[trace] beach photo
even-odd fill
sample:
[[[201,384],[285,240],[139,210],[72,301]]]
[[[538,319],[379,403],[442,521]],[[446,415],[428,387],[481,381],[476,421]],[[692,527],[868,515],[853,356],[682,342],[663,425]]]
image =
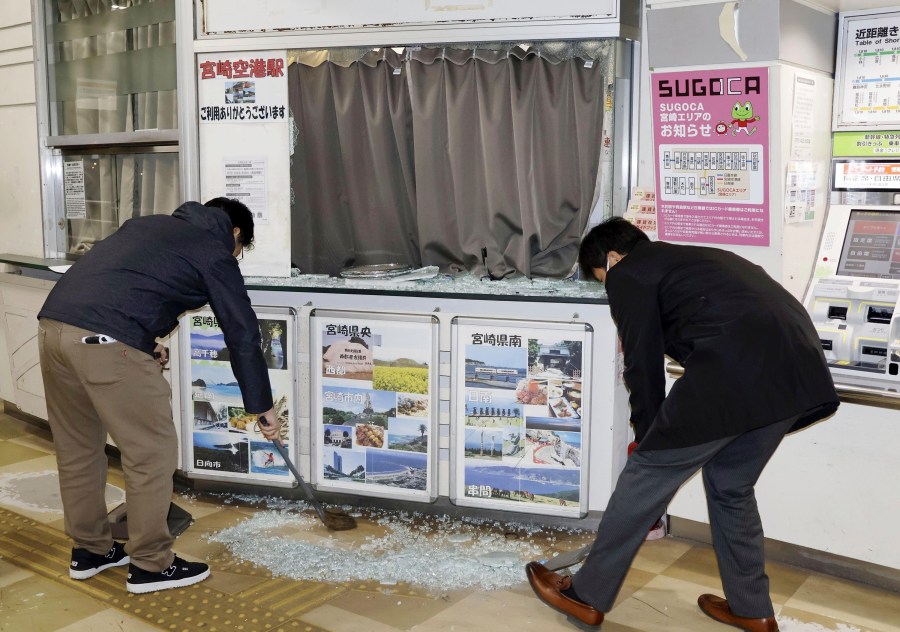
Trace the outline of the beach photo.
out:
[[[428,436],[429,428],[425,420],[395,418],[391,418],[388,423],[387,436],[387,445],[388,449],[416,452],[427,452],[428,446]]]
[[[243,406],[243,399],[239,386],[229,365],[218,365],[200,364],[192,362],[190,368],[191,375],[192,399],[212,402],[214,406],[218,404],[226,404],[238,406]]]
[[[500,389],[515,389],[519,380],[526,377],[528,357],[526,349],[517,347],[498,347],[483,345],[465,345],[465,387],[488,387]]]
[[[464,488],[467,496],[562,506],[578,506],[580,495],[580,470],[574,470],[539,468],[521,468],[505,466],[483,465],[475,461],[467,460],[465,465]]]
[[[366,483],[371,484],[378,484],[416,490],[425,490],[427,481],[427,455],[422,453],[387,450],[374,450],[368,449],[366,453]]]

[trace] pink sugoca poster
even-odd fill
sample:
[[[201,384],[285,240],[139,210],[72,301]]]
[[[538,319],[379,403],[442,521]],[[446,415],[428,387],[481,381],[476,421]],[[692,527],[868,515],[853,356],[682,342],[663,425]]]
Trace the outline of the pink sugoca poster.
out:
[[[656,176],[659,238],[664,240],[701,243],[769,246],[768,168],[769,128],[767,68],[730,68],[732,69],[652,73],[652,109],[655,151],[657,159]]]

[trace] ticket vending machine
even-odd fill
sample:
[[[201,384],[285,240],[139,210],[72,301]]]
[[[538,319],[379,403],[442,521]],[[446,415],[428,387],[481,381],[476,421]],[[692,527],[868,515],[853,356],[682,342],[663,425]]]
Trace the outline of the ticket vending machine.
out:
[[[818,254],[814,275],[806,294],[805,305],[816,327],[835,382],[855,385],[900,388],[900,242],[900,206],[834,205],[829,210]]]

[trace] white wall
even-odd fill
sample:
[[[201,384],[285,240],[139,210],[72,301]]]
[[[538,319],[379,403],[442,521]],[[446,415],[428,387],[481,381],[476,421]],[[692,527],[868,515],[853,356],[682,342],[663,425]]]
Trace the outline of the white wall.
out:
[[[900,505],[896,489],[897,467],[896,447],[900,442],[900,427],[897,410],[843,403],[834,417],[786,438],[766,468],[756,488],[758,502],[766,537],[776,540],[900,570],[900,549],[896,542],[896,526],[900,520]],[[679,492],[669,509],[670,515],[709,524],[701,476],[695,476]]]
[[[0,233],[0,252],[43,257],[43,242],[37,120],[35,101],[34,56],[32,45],[31,0],[4,0],[0,5],[0,84],[5,88],[0,93],[0,137],[3,147],[0,158],[0,211],[2,215],[2,229]]]
[[[770,194],[771,214],[773,221],[781,224],[780,263],[780,282],[796,297],[801,300],[811,277],[823,226],[830,184],[831,126],[833,79],[830,75],[785,64],[778,64],[770,75],[770,85],[774,95],[770,100],[770,111],[777,115],[780,125],[780,136],[774,130],[770,141],[772,166]],[[791,157],[792,120],[795,84],[798,77],[814,82],[815,106],[812,122],[811,162],[816,166],[815,220],[795,223],[784,223],[785,182]]]

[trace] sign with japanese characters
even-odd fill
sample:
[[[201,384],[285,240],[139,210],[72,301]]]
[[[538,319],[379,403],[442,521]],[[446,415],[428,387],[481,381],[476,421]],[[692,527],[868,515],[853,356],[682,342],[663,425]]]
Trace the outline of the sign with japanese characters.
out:
[[[887,158],[900,156],[900,131],[872,131],[868,132],[835,132],[832,139],[833,143],[833,157],[880,157]]]
[[[585,394],[590,388],[586,369],[590,356],[590,335],[584,326],[531,322],[505,324],[486,319],[459,319],[454,328],[453,371],[455,381],[452,442],[453,452],[454,502],[461,505],[487,505],[508,510],[561,515],[579,515],[587,510],[586,461],[588,407]]]
[[[769,125],[768,120],[768,70],[764,68],[730,68],[720,70],[684,71],[652,74],[652,108],[656,169],[657,218],[660,239],[686,242],[765,246],[769,245],[768,170]]]
[[[856,161],[840,162],[836,161],[834,165],[834,189],[839,190],[853,189],[866,190],[900,190],[900,163],[892,162]]]
[[[900,127],[900,12],[873,12],[860,15],[842,15],[840,20],[835,95],[835,129],[876,129]]]
[[[229,351],[220,325],[212,311],[203,310],[185,315],[182,320],[189,356],[184,378],[189,384],[191,416],[184,433],[188,454],[185,470],[192,476],[216,478],[222,477],[273,481],[294,484],[286,464],[272,443],[261,434],[256,416],[245,409],[242,394],[231,368]],[[295,437],[293,417],[294,372],[292,349],[294,344],[294,315],[286,311],[268,312],[257,310],[262,351],[268,366],[275,411],[282,422],[282,440],[289,451],[293,448]]]
[[[82,219],[86,218],[85,177],[83,160],[64,161],[64,191],[65,213],[66,219]]]
[[[227,122],[250,123],[261,123],[288,120],[286,62],[284,53],[262,52],[239,52],[198,56],[197,71],[199,90],[199,119],[201,123],[220,123]]]
[[[314,312],[312,320],[312,353],[313,390],[311,417],[314,464],[313,479],[320,487],[366,495],[429,501],[436,497],[433,481],[435,472],[437,401],[437,377],[436,322],[430,317],[339,312]]]

